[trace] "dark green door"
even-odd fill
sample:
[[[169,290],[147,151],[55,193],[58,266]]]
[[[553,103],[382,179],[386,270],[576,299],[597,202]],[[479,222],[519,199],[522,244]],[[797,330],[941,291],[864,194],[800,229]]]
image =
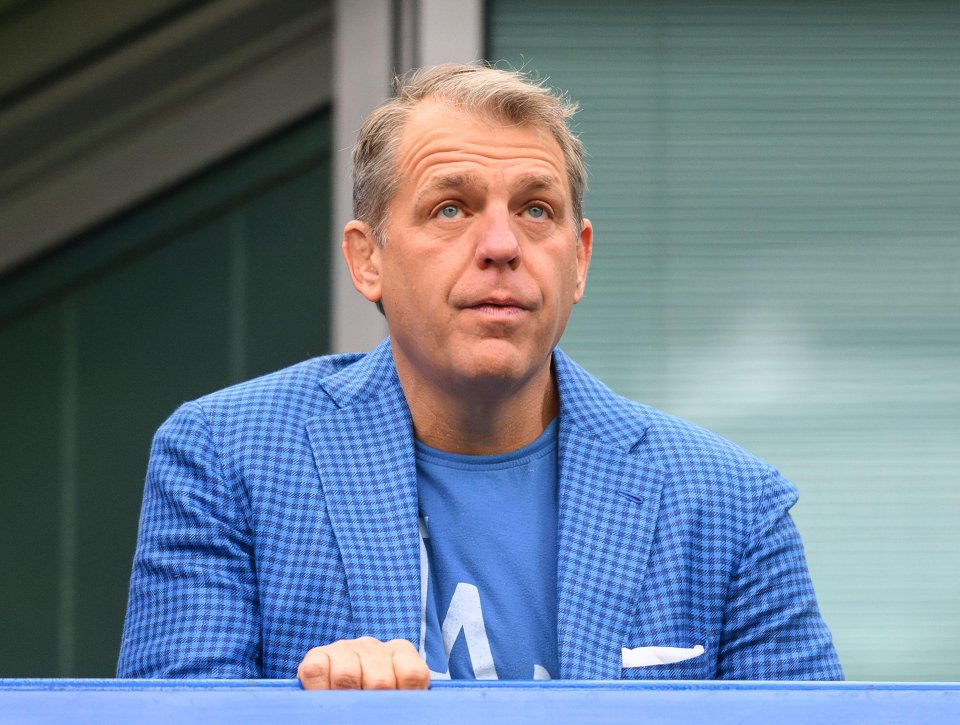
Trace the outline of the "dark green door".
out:
[[[301,123],[70,244],[57,253],[4,279],[0,291],[0,492],[0,539],[5,554],[0,560],[0,676],[111,676],[115,670],[146,464],[152,432],[181,401],[328,350],[329,332],[330,129],[327,113]]]

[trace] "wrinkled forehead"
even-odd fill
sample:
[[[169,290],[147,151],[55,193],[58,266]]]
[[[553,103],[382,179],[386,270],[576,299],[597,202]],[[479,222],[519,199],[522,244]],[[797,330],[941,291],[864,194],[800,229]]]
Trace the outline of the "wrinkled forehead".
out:
[[[409,181],[417,182],[430,167],[437,164],[476,161],[480,163],[497,163],[531,167],[531,172],[543,176],[554,174],[557,182],[569,193],[565,161],[562,149],[550,130],[542,122],[517,123],[492,110],[476,110],[433,99],[427,99],[418,103],[410,112],[399,137],[394,159],[394,171],[401,183]]]

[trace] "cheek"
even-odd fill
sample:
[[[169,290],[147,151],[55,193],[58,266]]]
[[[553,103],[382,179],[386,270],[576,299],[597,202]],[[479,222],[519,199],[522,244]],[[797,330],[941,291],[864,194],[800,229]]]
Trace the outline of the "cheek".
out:
[[[565,261],[555,273],[554,284],[555,284],[554,295],[562,304],[570,304],[576,300],[579,272],[576,256]]]
[[[424,262],[419,264],[407,256],[398,256],[391,259],[383,265],[383,283],[385,294],[398,298],[396,302],[408,305],[418,299],[420,295],[429,293],[429,286],[425,284],[424,271],[427,266]]]
[[[393,311],[393,320],[408,328],[426,330],[446,313],[446,301],[448,293],[448,278],[437,265],[426,260],[418,264],[405,261],[391,267],[385,276],[383,288],[386,308]]]

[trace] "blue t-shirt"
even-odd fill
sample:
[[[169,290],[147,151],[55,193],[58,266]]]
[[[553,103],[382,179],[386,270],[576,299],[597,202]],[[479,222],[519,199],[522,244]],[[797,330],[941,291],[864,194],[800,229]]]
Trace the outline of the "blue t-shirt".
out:
[[[557,609],[556,569],[558,500],[557,447],[558,421],[554,420],[537,440],[516,452],[493,456],[465,456],[438,451],[417,442],[416,451],[420,508],[422,610],[421,651],[435,679],[549,679],[558,675],[556,631]]]

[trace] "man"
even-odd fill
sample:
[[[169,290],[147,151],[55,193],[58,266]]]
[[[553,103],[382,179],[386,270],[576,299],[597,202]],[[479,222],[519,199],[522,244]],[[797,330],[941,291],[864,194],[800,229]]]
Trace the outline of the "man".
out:
[[[572,106],[518,74],[479,66],[443,66],[415,74],[363,126],[354,157],[355,219],[345,226],[343,250],[355,287],[385,313],[391,337],[370,354],[322,357],[186,404],[159,429],[152,451],[119,670],[120,676],[299,677],[305,688],[427,687],[430,677],[630,679],[830,679],[842,677],[828,632],[818,612],[798,536],[788,514],[797,493],[774,469],[715,435],[615,395],[556,348],[573,306],[582,298],[592,250],[593,226],[581,216],[585,176],[580,142],[566,128]]]

